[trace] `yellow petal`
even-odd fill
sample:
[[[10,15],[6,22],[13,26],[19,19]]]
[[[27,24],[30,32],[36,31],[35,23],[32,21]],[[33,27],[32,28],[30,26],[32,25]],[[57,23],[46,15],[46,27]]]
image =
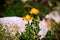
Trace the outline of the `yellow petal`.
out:
[[[32,20],[32,17],[28,15],[27,15],[24,17],[22,18],[27,21]]]
[[[35,8],[33,8],[30,10],[30,14],[38,14],[39,12],[39,10]]]

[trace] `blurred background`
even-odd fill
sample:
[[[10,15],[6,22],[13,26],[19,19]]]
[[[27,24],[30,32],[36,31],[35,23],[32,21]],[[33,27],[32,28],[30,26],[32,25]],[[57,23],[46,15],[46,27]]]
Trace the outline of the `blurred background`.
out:
[[[39,9],[41,12],[42,13],[44,14],[40,14],[41,18],[43,17],[41,15],[45,14],[43,15],[45,15],[49,13],[51,11],[55,10],[56,6],[57,7],[60,7],[60,2],[59,4],[60,1],[58,0],[0,0],[0,17],[10,16],[20,16],[20,17],[26,14],[27,14],[27,10],[29,12],[30,9],[34,7]],[[60,8],[58,8],[58,9],[59,9]],[[22,10],[23,10],[23,11],[22,12]],[[19,14],[20,14],[21,15],[19,15]]]

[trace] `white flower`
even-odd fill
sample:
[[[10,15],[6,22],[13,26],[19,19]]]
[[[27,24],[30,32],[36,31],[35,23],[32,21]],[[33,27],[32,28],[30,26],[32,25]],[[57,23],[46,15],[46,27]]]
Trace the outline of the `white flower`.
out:
[[[46,22],[44,18],[39,24],[41,30],[39,31],[38,36],[41,36],[40,39],[45,38],[45,37],[47,33],[50,28],[48,28],[48,24],[47,26]]]

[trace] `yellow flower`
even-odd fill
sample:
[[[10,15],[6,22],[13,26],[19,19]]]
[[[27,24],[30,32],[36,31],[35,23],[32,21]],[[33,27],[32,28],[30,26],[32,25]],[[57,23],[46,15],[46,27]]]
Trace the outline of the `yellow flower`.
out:
[[[35,14],[35,15],[39,14],[39,10],[35,8],[32,8],[30,11],[31,14]]]
[[[34,18],[28,15],[27,14],[24,18],[23,16],[23,20],[24,20],[28,21],[33,19]]]

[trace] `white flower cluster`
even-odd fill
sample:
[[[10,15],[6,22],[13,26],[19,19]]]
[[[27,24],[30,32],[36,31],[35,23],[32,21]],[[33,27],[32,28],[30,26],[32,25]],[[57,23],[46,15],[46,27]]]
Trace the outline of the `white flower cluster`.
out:
[[[41,36],[40,39],[44,38],[46,35],[48,31],[49,29],[50,31],[52,27],[51,26],[51,25],[46,24],[46,22],[44,18],[39,24],[41,30],[39,31],[38,35]],[[52,12],[45,16],[46,19],[50,20],[53,19],[58,25],[60,22],[60,16],[58,12],[59,11],[55,11],[53,12]]]
[[[25,24],[27,24],[27,22],[22,20],[22,18],[16,17],[3,17],[5,18],[0,18],[0,22],[2,23],[3,29],[5,29],[9,31],[10,34],[11,32],[11,35],[16,35],[17,32],[21,34],[21,33],[26,31],[25,28],[26,30]]]
[[[38,35],[41,36],[40,39],[45,38],[46,35],[49,29],[50,31],[51,27],[51,26],[47,24],[45,19],[42,19],[44,20],[40,21],[39,25],[41,30],[39,31]]]
[[[60,23],[60,16],[58,11],[52,11],[54,12],[50,12],[47,16],[46,14],[46,18],[51,19],[53,19],[56,23]]]
[[[0,20],[3,25],[3,29],[5,29],[9,31],[10,34],[11,32],[11,35],[16,35],[17,32],[21,34],[21,33],[26,31],[25,28],[26,30],[26,26],[25,26],[28,22],[27,21],[23,21],[22,18],[18,17],[3,17],[5,18],[0,18]],[[47,33],[48,29],[49,30],[47,26],[47,24],[45,24],[45,20],[42,20],[39,24],[39,25],[41,29],[41,30],[38,34],[38,35],[41,35],[40,39],[44,38]]]

